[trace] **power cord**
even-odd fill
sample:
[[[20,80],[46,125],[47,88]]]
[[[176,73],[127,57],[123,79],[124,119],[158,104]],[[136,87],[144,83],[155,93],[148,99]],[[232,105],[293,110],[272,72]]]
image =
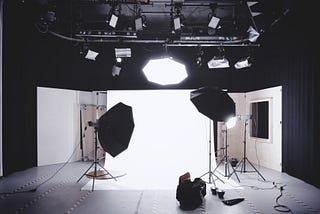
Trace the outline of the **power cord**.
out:
[[[70,161],[73,156],[79,147],[80,143],[79,141],[79,143],[75,148],[70,156],[66,162],[55,172],[47,179],[34,188],[29,190],[19,191],[13,190],[15,191],[9,192],[0,192],[0,195],[7,195],[19,193],[36,192],[39,187],[47,182],[57,175]]]
[[[279,212],[290,212],[292,213],[291,209],[285,205],[279,203],[278,201],[282,196],[282,191],[284,190],[284,186],[287,186],[285,185],[284,185],[279,188],[280,192],[280,194],[276,199],[276,206],[275,204],[273,208],[275,208],[273,209]]]

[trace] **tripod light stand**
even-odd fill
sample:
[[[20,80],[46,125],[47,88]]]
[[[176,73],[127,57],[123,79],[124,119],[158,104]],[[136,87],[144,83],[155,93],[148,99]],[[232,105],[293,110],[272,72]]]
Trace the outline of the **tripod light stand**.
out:
[[[116,180],[116,178],[109,173],[104,167],[100,165],[97,155],[98,147],[98,143],[97,136],[98,134],[100,144],[105,152],[109,153],[113,158],[128,148],[129,143],[131,138],[134,127],[134,123],[132,111],[131,107],[120,102],[115,105],[104,114],[95,122],[90,121],[88,125],[94,127],[95,140],[94,141],[95,145],[94,156],[94,161],[91,165],[79,179],[78,182],[86,175],[93,178],[92,192],[94,189],[95,179],[99,177],[104,176],[109,174],[112,178]],[[99,165],[107,174],[100,175],[96,172]],[[94,168],[93,175],[87,173],[93,166]]]
[[[94,128],[94,136],[95,134],[94,141],[94,147],[95,145],[94,152],[94,161],[81,177],[79,178],[77,182],[79,182],[85,175],[93,178],[92,191],[94,190],[95,180],[97,178],[109,175],[115,180],[117,179],[107,171],[99,162],[99,160],[97,156],[98,148],[97,136],[98,126],[99,126],[98,123],[95,123],[91,121],[89,121],[89,126],[93,126]],[[106,173],[104,174],[98,174],[98,166],[103,169]],[[88,173],[88,172],[93,166],[94,168],[93,174]]]
[[[241,168],[240,172],[257,172],[261,178],[265,181],[265,179],[262,175],[249,160],[246,156],[246,139],[247,131],[246,133],[248,122],[248,121],[250,118],[250,116],[246,116],[244,120],[245,120],[244,127],[244,139],[243,141],[244,145],[244,149],[243,153],[244,155],[243,157],[236,168],[237,169],[241,164]],[[254,170],[255,171],[247,171],[246,168],[246,162],[248,162]],[[240,118],[241,120],[241,115]]]
[[[212,170],[211,161],[212,161],[211,157],[212,155],[212,151],[211,134],[211,120],[209,120],[209,171],[200,176],[201,177],[202,177],[208,174],[209,178],[208,183],[210,184],[214,183],[214,186],[216,186],[215,181],[215,179],[213,179],[213,175],[214,176],[223,183],[225,182],[216,175],[214,173]]]
[[[225,126],[225,130],[222,131],[225,133],[224,146],[224,155],[219,162],[214,170],[214,173],[223,162],[224,164],[224,176],[230,178],[234,172],[238,181],[240,182],[239,178],[234,168],[232,167],[229,156],[228,155],[227,135],[227,129],[228,129],[226,125]],[[233,170],[231,174],[230,172],[230,164],[232,169]]]
[[[203,87],[196,90],[190,92],[190,98],[191,100],[198,110],[201,113],[208,117],[214,121],[224,121],[228,118],[235,115],[235,104],[231,97],[227,93],[227,92],[216,87]],[[209,183],[211,183],[212,176],[217,168],[213,172],[211,169],[211,138],[209,141],[210,152],[209,150],[209,171],[200,177],[209,174]],[[220,181],[224,182],[216,176]],[[211,125],[210,127],[210,134],[211,132]]]

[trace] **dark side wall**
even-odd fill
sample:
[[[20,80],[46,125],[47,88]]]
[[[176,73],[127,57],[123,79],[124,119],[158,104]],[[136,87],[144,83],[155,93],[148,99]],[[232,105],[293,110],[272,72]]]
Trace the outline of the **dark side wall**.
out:
[[[93,62],[85,60],[79,56],[79,48],[72,42],[38,32],[33,23],[38,18],[33,5],[16,1],[4,1],[3,58],[3,163],[5,176],[17,171],[37,166],[37,101],[36,86],[42,86],[82,90],[137,89],[158,89],[167,88],[151,84],[142,76],[139,67],[146,62],[146,56],[150,55],[152,49],[139,47],[141,55],[136,56],[135,61],[124,69],[124,74],[119,78],[113,78],[109,72],[112,65],[113,45],[100,44],[95,47],[101,52],[100,58]],[[319,66],[316,51],[317,38],[313,31],[314,28],[302,29],[301,26],[312,27],[304,24],[308,16],[301,20],[303,12],[297,12],[293,10],[289,17],[262,37],[261,46],[257,51],[255,66],[249,69],[242,71],[229,70],[212,72],[204,68],[196,70],[193,66],[187,65],[191,71],[189,80],[178,86],[173,86],[169,88],[187,88],[192,89],[206,85],[217,86],[228,89],[232,92],[242,92],[282,85],[283,89],[283,147],[283,171],[314,185],[320,187],[320,177],[316,174],[320,171],[319,150]],[[184,50],[180,55],[182,60],[190,60]],[[154,45],[153,49],[160,49]]]

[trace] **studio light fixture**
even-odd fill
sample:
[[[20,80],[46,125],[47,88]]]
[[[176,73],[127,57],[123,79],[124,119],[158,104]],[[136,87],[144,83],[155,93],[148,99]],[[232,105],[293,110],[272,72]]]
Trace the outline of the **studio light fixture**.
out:
[[[112,14],[110,19],[109,22],[109,26],[114,27],[112,28],[116,28],[116,27],[118,20],[119,17],[117,15],[113,14]]]
[[[135,29],[136,31],[140,31],[147,27],[146,20],[146,16],[144,15],[137,15],[135,19]]]
[[[115,65],[112,66],[112,76],[119,76],[122,68],[122,64],[125,59],[131,57],[131,48],[115,48]]]
[[[260,2],[252,1],[248,1],[247,4],[248,7],[251,15],[253,17],[255,17],[262,14],[262,12],[256,12],[252,11],[252,9],[251,8],[255,6],[255,5],[259,3]]]
[[[183,24],[185,20],[185,19],[184,15],[181,13],[182,7],[182,3],[180,2],[176,2],[174,5],[173,11],[174,9],[174,15],[172,12],[171,16],[173,29],[175,31],[181,30],[181,28],[185,25]]]
[[[174,18],[173,21],[174,30],[177,31],[175,30],[180,30],[181,28],[181,24],[180,17],[178,16]]]
[[[139,31],[143,29],[143,21],[141,16],[137,17],[136,16],[135,23],[135,27],[136,31]]]
[[[112,68],[112,75],[113,77],[118,76],[120,75],[121,67],[117,64],[115,65],[113,65]]]
[[[210,69],[221,68],[226,68],[230,67],[228,59],[223,56],[219,57],[216,57],[216,56],[210,60],[207,64],[208,64],[208,68]]]
[[[91,50],[88,50],[88,51],[85,57],[86,59],[95,60],[99,53]]]
[[[220,21],[220,19],[218,17],[212,16],[209,23],[208,22],[208,27],[211,28],[216,29],[217,28]]]
[[[186,70],[185,65],[173,60],[171,57],[164,57],[166,58],[153,59],[149,60],[149,61],[143,69],[142,69],[148,81],[163,85],[177,84],[183,81],[188,75]]]
[[[252,63],[252,61],[250,57],[246,57],[248,58],[241,59],[235,63],[234,67],[237,69],[243,69],[241,68],[251,67]]]
[[[237,118],[236,117],[232,117],[228,119],[226,123],[226,128],[229,129],[233,128],[236,124]]]
[[[88,44],[84,43],[81,47],[80,50],[80,54],[84,56],[84,58],[91,60],[95,60],[99,53],[95,51],[89,49],[89,48]]]
[[[131,48],[115,48],[115,57],[119,58],[117,57],[123,58],[127,58],[131,57]]]
[[[113,2],[113,5],[111,5],[111,8],[108,14],[108,17],[106,21],[110,27],[115,28],[116,28],[120,14],[121,9],[121,5],[116,3],[117,2]]]
[[[207,64],[209,69],[222,68],[230,68],[229,61],[225,56],[225,51],[224,47],[220,46],[216,49],[218,49],[218,55],[214,56]]]
[[[211,3],[210,6],[211,11],[208,15],[208,18],[210,18],[210,20],[208,24],[208,27],[212,29],[216,29],[217,28],[220,21],[220,18],[216,17],[215,15],[215,11],[217,7],[217,4],[215,3]]]
[[[247,31],[248,33],[248,40],[251,42],[256,42],[258,38],[260,35],[251,25]]]

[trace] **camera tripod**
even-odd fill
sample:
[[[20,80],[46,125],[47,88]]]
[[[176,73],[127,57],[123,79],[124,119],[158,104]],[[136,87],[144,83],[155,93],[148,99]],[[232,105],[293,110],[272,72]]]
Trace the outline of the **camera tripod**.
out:
[[[241,164],[241,170],[238,172],[245,172],[243,173],[248,172],[257,172],[260,177],[265,181],[265,179],[262,175],[249,160],[246,156],[246,128],[248,123],[248,119],[245,120],[244,135],[244,141],[243,139],[244,147],[244,156],[241,160],[236,168],[237,171],[237,169]],[[255,171],[247,171],[246,168],[246,162],[248,162],[254,170]]]
[[[227,135],[227,128],[224,128],[226,129],[222,131],[225,133],[225,145],[224,150],[225,148],[224,155],[217,165],[214,171],[214,173],[223,162],[224,164],[224,176],[230,178],[234,172],[238,181],[239,183],[240,181],[235,169],[232,167],[229,156],[228,155]],[[230,172],[230,164],[232,169],[233,170],[231,174]]]
[[[108,175],[109,175],[115,180],[117,179],[112,175],[99,163],[98,154],[97,155],[98,150],[97,133],[98,128],[98,124],[90,121],[89,124],[89,126],[93,126],[94,128],[94,137],[95,135],[94,142],[95,147],[94,150],[94,160],[92,164],[90,166],[83,174],[78,180],[77,183],[82,179],[85,175],[93,179],[92,187],[92,191],[94,191],[95,179],[101,177]],[[101,174],[99,173],[98,172],[98,166],[103,169],[106,173]],[[88,172],[93,166],[94,170],[93,173],[88,173]]]

